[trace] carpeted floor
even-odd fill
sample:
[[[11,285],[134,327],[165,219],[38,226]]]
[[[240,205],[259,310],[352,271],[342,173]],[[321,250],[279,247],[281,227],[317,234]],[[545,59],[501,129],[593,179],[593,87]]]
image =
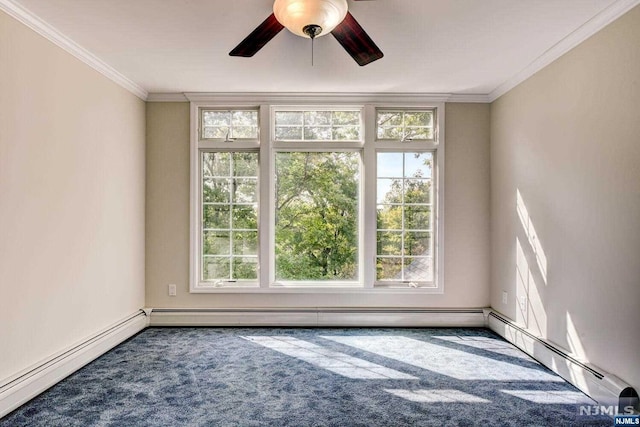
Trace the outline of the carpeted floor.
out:
[[[148,328],[0,420],[0,426],[309,426],[609,426],[614,422],[608,416],[580,416],[579,406],[596,404],[572,386],[488,330],[480,329],[284,329],[234,328]]]

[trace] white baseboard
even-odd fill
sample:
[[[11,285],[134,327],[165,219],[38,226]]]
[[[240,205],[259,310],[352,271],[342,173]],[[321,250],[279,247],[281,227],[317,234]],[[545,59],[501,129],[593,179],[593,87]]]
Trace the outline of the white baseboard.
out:
[[[621,393],[630,386],[620,379],[595,366],[583,362],[572,356],[565,350],[554,344],[532,334],[505,316],[493,310],[485,310],[488,328],[495,332],[508,341],[578,388],[601,405],[608,407],[617,407]],[[618,408],[622,412],[624,408]]]
[[[120,343],[134,335],[148,326],[148,318],[144,311],[140,311],[89,337],[80,343],[62,351],[0,383],[0,418],[12,411],[95,359]]]
[[[308,309],[153,309],[150,318],[150,326],[261,326],[336,327],[482,327],[486,324],[482,309],[453,309],[449,310],[431,309],[342,309],[310,308]]]

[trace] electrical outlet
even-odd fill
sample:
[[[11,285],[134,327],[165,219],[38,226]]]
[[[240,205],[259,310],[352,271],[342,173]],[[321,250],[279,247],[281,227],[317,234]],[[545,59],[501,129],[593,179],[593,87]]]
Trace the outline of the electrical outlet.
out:
[[[508,293],[505,291],[503,291],[502,296],[502,303],[506,305],[508,302]]]
[[[168,286],[168,290],[169,296],[176,296],[177,292],[177,288],[175,284],[169,284]]]

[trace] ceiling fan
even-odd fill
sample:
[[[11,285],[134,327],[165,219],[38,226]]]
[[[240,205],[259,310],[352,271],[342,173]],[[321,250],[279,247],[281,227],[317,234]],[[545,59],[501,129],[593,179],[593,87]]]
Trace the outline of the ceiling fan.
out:
[[[254,30],[228,54],[232,56],[251,57],[262,48],[284,28],[299,36],[313,39],[331,33],[347,52],[359,65],[363,66],[383,57],[382,52],[351,14],[348,10],[347,0],[275,0],[273,7],[274,12]]]

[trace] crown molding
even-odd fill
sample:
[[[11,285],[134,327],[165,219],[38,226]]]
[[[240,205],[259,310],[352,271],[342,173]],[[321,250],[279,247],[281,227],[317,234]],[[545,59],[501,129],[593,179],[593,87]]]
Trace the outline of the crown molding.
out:
[[[189,102],[188,98],[182,93],[149,93],[147,97],[147,102]]]
[[[490,103],[488,94],[451,94],[445,102],[454,103]]]
[[[185,92],[184,94],[190,102],[243,103],[249,103],[258,104],[263,103],[282,104],[319,104],[332,103],[336,104],[347,103],[387,103],[418,104],[439,103],[444,102],[449,98],[450,94],[422,94],[400,93],[365,93],[361,92],[345,93],[323,92],[249,92],[243,93],[209,92]]]
[[[571,50],[639,4],[640,0],[618,0],[592,18],[542,54],[525,68],[497,87],[493,91],[488,94],[488,102],[494,101],[550,64],[557,59]]]
[[[285,93],[255,92],[239,93],[197,92],[187,92],[183,93],[150,93],[147,98],[147,102],[183,102],[250,103],[256,104],[263,103],[292,103],[296,104],[331,103],[392,103],[410,105],[420,105],[445,102],[466,103],[488,103],[489,99],[487,94],[458,94],[436,93],[322,93],[318,92],[310,93]]]
[[[133,81],[117,71],[109,65],[76,43],[27,9],[11,0],[0,0],[0,9],[9,15],[75,57],[91,67],[109,79],[143,100],[147,99],[148,93],[146,90]]]

